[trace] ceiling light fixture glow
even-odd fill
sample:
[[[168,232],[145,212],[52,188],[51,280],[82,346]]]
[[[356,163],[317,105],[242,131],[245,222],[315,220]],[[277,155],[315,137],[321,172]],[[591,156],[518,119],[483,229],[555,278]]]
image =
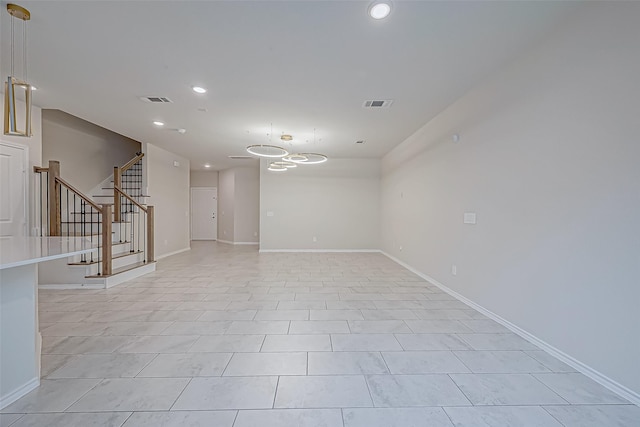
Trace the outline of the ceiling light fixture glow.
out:
[[[289,157],[292,159],[285,159],[295,163],[300,164],[318,164],[326,162],[328,159],[326,155],[315,153],[297,153]],[[305,158],[303,160],[299,158]]]
[[[207,168],[211,168],[211,165],[207,163],[208,164],[204,164],[204,167]]]
[[[157,126],[164,126],[164,122],[158,121],[154,121],[153,124]]]
[[[391,10],[391,4],[388,2],[374,2],[369,8],[369,14],[373,19],[380,20],[386,18],[390,14]]]
[[[284,166],[280,166],[273,163],[276,163],[274,162],[269,165],[268,170],[271,171],[278,172],[282,172],[287,171],[288,168]]]
[[[204,88],[199,86],[193,86],[192,89],[195,92],[199,94],[203,94],[207,92],[207,89]]]
[[[283,148],[277,146],[269,145],[264,145],[261,144],[257,145],[251,145],[246,148],[247,152],[254,155],[262,157],[273,158],[280,158],[288,155],[290,153]]]
[[[270,164],[273,165],[280,167],[291,168],[296,168],[297,166],[294,162],[286,161],[275,161]]]

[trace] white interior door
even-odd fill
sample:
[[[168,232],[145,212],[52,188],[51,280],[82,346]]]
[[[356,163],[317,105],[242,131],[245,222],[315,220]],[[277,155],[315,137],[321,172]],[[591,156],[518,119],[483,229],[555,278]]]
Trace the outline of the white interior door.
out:
[[[4,238],[22,236],[26,236],[27,212],[26,200],[27,198],[26,172],[27,164],[27,156],[26,147],[23,148],[16,145],[11,145],[0,142],[0,237]]]
[[[191,240],[217,240],[217,188],[213,187],[191,187]]]

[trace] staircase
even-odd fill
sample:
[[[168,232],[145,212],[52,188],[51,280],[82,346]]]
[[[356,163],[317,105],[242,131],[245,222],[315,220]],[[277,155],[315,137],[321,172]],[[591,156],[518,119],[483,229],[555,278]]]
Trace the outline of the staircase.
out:
[[[114,175],[103,182],[92,197],[85,196],[70,184],[60,177],[60,163],[52,160],[47,168],[34,168],[34,172],[40,176],[35,179],[39,203],[39,236],[79,237],[90,241],[97,248],[93,253],[42,263],[39,271],[41,288],[108,288],[155,270],[153,228],[154,207],[144,205],[143,184],[143,153],[137,153],[136,157],[121,167],[114,167]]]

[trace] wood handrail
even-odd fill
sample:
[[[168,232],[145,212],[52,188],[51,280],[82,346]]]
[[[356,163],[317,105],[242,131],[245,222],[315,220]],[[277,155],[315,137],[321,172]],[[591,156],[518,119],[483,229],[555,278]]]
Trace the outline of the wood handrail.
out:
[[[85,202],[95,208],[98,212],[103,213],[103,207],[100,206],[81,193],[81,192],[74,187],[63,179],[58,176],[59,177],[55,177],[56,182],[57,182],[65,186],[79,197]]]
[[[121,189],[120,187],[114,184],[114,190],[122,195],[129,201],[144,211],[147,212],[147,207],[144,206],[135,200]]]
[[[40,167],[36,166],[34,166],[33,169],[34,169],[34,173],[36,173],[49,172],[49,168]]]
[[[126,164],[119,168],[121,173],[123,173],[129,169],[141,159],[144,157],[144,153],[141,153],[135,157],[128,162]]]

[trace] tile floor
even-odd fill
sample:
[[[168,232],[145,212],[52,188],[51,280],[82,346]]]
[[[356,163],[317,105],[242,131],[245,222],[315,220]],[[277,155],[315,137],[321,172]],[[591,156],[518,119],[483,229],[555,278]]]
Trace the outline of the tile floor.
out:
[[[149,426],[283,427],[540,426],[640,426],[640,408],[626,401],[379,254],[259,254],[255,247],[237,247],[209,242],[194,242],[192,251],[161,260],[155,273],[105,291],[40,291],[40,319],[43,338],[42,382],[39,388],[3,410],[0,419],[1,427],[76,426],[144,427]]]

